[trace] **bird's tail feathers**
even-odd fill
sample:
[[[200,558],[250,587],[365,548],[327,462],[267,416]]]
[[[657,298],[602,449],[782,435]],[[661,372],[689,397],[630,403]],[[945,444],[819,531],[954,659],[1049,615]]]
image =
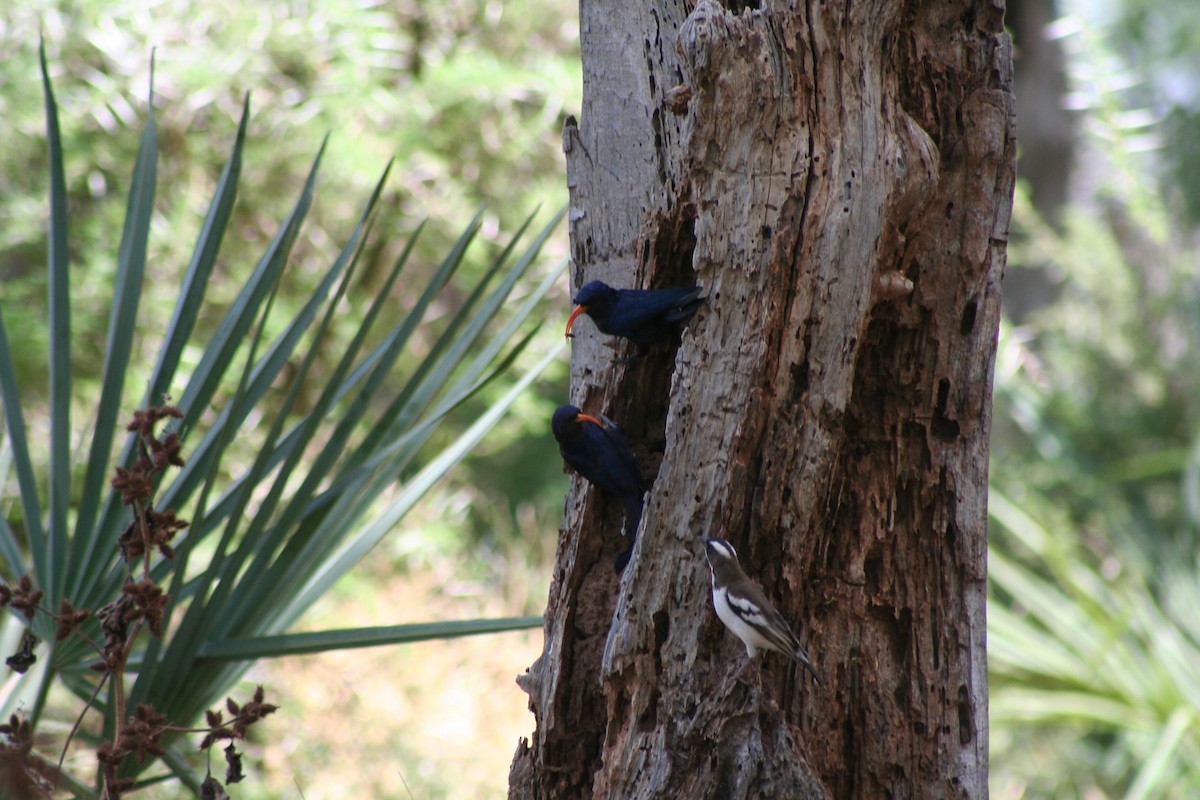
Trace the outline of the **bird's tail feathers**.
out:
[[[626,510],[625,531],[630,540],[631,547],[636,536],[643,510],[643,494],[640,492],[627,494],[624,498],[625,510]]]
[[[617,556],[614,562],[614,569],[617,574],[621,574],[627,565],[631,557],[633,548],[631,544],[630,546]]]
[[[824,687],[822,678],[802,648],[798,648],[793,654],[793,659],[808,670],[812,675],[818,686]]]
[[[665,315],[665,321],[672,323],[686,321],[692,317],[702,304],[706,303],[707,298],[698,296],[701,291],[701,287],[697,287],[679,299],[677,307],[673,309]]]
[[[643,509],[643,496],[640,491],[635,494],[627,494],[624,499],[626,513],[625,526],[625,532],[628,539],[628,546],[617,558],[614,565],[616,572],[620,574],[628,563],[631,557]]]

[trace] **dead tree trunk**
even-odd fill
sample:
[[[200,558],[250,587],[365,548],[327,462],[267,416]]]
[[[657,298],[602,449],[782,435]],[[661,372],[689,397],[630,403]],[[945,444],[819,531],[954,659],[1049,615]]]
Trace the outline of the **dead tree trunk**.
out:
[[[546,652],[519,681],[529,695],[537,730],[517,751],[509,780],[512,798],[985,798],[988,748],[985,625],[987,451],[992,375],[1015,160],[1010,54],[1001,1],[741,3],[581,2],[584,104],[581,124],[565,130],[575,285],[597,278],[619,286],[656,287],[697,281],[709,297],[675,350],[620,364],[594,327],[575,327],[572,401],[622,422],[653,481],[632,562],[619,578],[611,567],[620,543],[621,505],[572,482],[546,615]],[[796,627],[827,684],[822,690],[767,653],[760,674],[741,674],[746,652],[714,615],[701,539],[721,535],[739,548],[743,564]]]

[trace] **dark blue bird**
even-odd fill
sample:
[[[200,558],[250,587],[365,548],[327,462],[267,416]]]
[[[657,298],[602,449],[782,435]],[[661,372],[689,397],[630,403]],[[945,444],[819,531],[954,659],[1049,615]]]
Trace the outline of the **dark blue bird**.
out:
[[[591,281],[581,288],[574,299],[576,306],[568,320],[565,334],[570,338],[572,325],[580,314],[587,314],[602,333],[630,339],[636,346],[636,355],[642,354],[657,342],[669,338],[680,324],[689,320],[703,302],[699,287],[679,287],[657,290],[615,289],[600,281]]]
[[[605,417],[598,418],[584,413],[577,407],[565,404],[555,410],[551,424],[553,434],[559,444],[560,453],[569,466],[604,493],[617,497],[625,504],[626,530],[630,540],[629,548],[618,557],[616,566],[620,572],[628,561],[643,509],[643,496],[646,488],[636,459],[619,428]]]

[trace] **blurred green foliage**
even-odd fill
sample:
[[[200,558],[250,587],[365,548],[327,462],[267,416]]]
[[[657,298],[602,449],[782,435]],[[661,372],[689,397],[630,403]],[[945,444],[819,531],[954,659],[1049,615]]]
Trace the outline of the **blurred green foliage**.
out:
[[[1057,5],[1066,18],[1060,30],[1074,32],[1064,40],[1074,52],[1072,60],[1077,76],[1076,87],[1081,93],[1072,99],[1072,105],[1085,107],[1099,99],[1112,100],[1119,96],[1122,112],[1118,122],[1130,133],[1122,138],[1123,145],[1139,150],[1154,149],[1155,157],[1143,165],[1145,186],[1160,193],[1172,205],[1177,224],[1193,229],[1200,223],[1200,89],[1200,29],[1193,0],[1058,0]]]
[[[1021,328],[1002,330],[996,370],[995,423],[992,447],[989,635],[993,786],[999,797],[1196,797],[1200,792],[1200,572],[1197,550],[1200,530],[1200,408],[1200,360],[1194,248],[1175,235],[1159,239],[1157,223],[1171,222],[1161,207],[1134,209],[1112,197],[1068,214],[1061,233],[1042,224],[1023,195],[1018,198],[1015,222],[1026,238],[1012,249],[1017,261],[1036,255],[1062,275],[1062,297]]]
[[[383,227],[362,259],[362,282],[377,287],[419,224],[426,223],[412,259],[413,283],[428,277],[479,208],[485,209],[480,236],[461,269],[467,284],[483,271],[530,212],[541,208],[534,225],[544,225],[566,202],[560,131],[563,117],[578,110],[581,85],[575,7],[564,0],[464,1],[432,4],[415,1],[244,4],[226,0],[159,3],[36,0],[0,10],[0,113],[6,127],[0,157],[0,288],[10,313],[15,365],[31,408],[45,403],[45,136],[36,54],[39,31],[45,38],[69,150],[66,165],[71,221],[72,295],[79,309],[73,321],[75,392],[82,397],[97,390],[127,179],[143,117],[151,49],[155,50],[161,184],[172,188],[157,197],[142,318],[167,315],[248,91],[253,107],[235,229],[230,231],[208,293],[211,306],[198,323],[201,334],[216,325],[301,185],[322,136],[332,134],[317,198],[295,252],[293,279],[276,303],[288,314],[311,292],[381,170],[394,155],[398,162],[381,202]],[[494,440],[441,492],[490,506],[487,518],[472,514],[474,538],[520,534],[522,519],[545,528],[565,480],[539,455],[555,451],[545,421],[566,389],[566,364],[550,369],[545,383],[495,433]],[[560,341],[549,325],[517,366],[526,369]],[[350,307],[330,338],[345,342],[364,309]],[[548,268],[566,252],[566,228],[560,227],[546,249]],[[478,412],[496,400],[498,387],[471,401]],[[439,434],[439,447],[459,432],[452,427]],[[425,520],[432,525],[441,512],[436,502]],[[450,296],[437,319],[463,298]],[[552,297],[566,304],[565,282]]]
[[[515,383],[504,377],[540,326],[526,324],[566,269],[562,264],[534,283],[528,277],[561,212],[523,249],[529,218],[474,281],[455,280],[481,225],[479,212],[424,281],[407,271],[418,229],[375,291],[357,281],[391,169],[390,162],[315,289],[306,296],[293,285],[289,259],[311,206],[327,143],[324,139],[294,205],[244,277],[215,330],[196,331],[242,182],[249,102],[244,103],[237,134],[183,275],[171,277],[176,302],[139,314],[143,286],[153,285],[147,257],[159,186],[160,133],[152,106],[140,133],[110,292],[102,362],[79,370],[100,384],[74,380],[72,317],[81,300],[72,290],[79,267],[69,255],[71,224],[59,111],[42,50],[40,57],[48,156],[47,315],[31,324],[47,332],[48,409],[24,402],[29,380],[17,374],[4,319],[0,314],[0,487],[0,575],[10,612],[0,615],[0,641],[22,635],[22,656],[8,661],[17,672],[0,693],[0,718],[38,727],[54,693],[66,689],[95,721],[84,728],[59,721],[68,743],[86,741],[98,754],[76,775],[62,773],[57,782],[82,797],[114,796],[120,781],[159,759],[198,796],[202,791],[189,746],[172,740],[198,718],[259,658],[539,627],[541,617],[292,633],[291,626],[382,540],[480,439],[567,346],[561,341]],[[14,724],[8,734],[5,786],[23,796],[51,796],[32,733],[18,743]],[[502,397],[459,425],[432,454],[425,448],[442,422],[489,386]],[[125,726],[133,709],[151,728],[131,738]],[[297,313],[281,318],[276,300],[285,285]],[[125,428],[131,404],[148,409]],[[179,407],[152,408],[175,394]],[[64,617],[82,633],[64,630]]]
[[[1200,256],[1180,194],[1184,176],[1162,144],[1165,124],[1142,106],[1145,86],[1131,82],[1121,56],[1140,33],[1078,27],[1066,43],[1072,59],[1073,90],[1083,118],[1080,194],[1054,226],[1039,218],[1024,191],[1017,191],[1009,269],[1047,269],[1060,285],[1054,300],[1019,326],[1003,325],[997,360],[991,471],[989,642],[992,738],[992,787],[996,796],[1045,798],[1146,797],[1187,798],[1200,796],[1200,432],[1200,291],[1195,270]],[[1129,14],[1142,2],[1120,8]]]

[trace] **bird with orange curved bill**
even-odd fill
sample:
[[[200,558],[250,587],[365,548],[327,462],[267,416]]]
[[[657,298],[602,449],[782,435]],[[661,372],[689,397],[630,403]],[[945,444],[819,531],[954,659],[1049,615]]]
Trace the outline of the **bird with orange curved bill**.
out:
[[[617,559],[616,568],[619,573],[628,561],[641,517],[646,486],[636,459],[619,427],[606,417],[585,414],[577,406],[565,405],[556,409],[551,422],[552,432],[559,444],[560,453],[569,466],[602,492],[619,498],[625,506],[625,526],[630,545]]]
[[[576,305],[567,322],[566,337],[572,337],[572,328],[580,314],[588,315],[602,333],[628,339],[634,343],[636,350],[634,357],[643,354],[655,344],[671,337],[680,325],[690,319],[705,301],[700,295],[701,287],[680,287],[652,290],[616,289],[596,279],[584,285],[573,298]]]

